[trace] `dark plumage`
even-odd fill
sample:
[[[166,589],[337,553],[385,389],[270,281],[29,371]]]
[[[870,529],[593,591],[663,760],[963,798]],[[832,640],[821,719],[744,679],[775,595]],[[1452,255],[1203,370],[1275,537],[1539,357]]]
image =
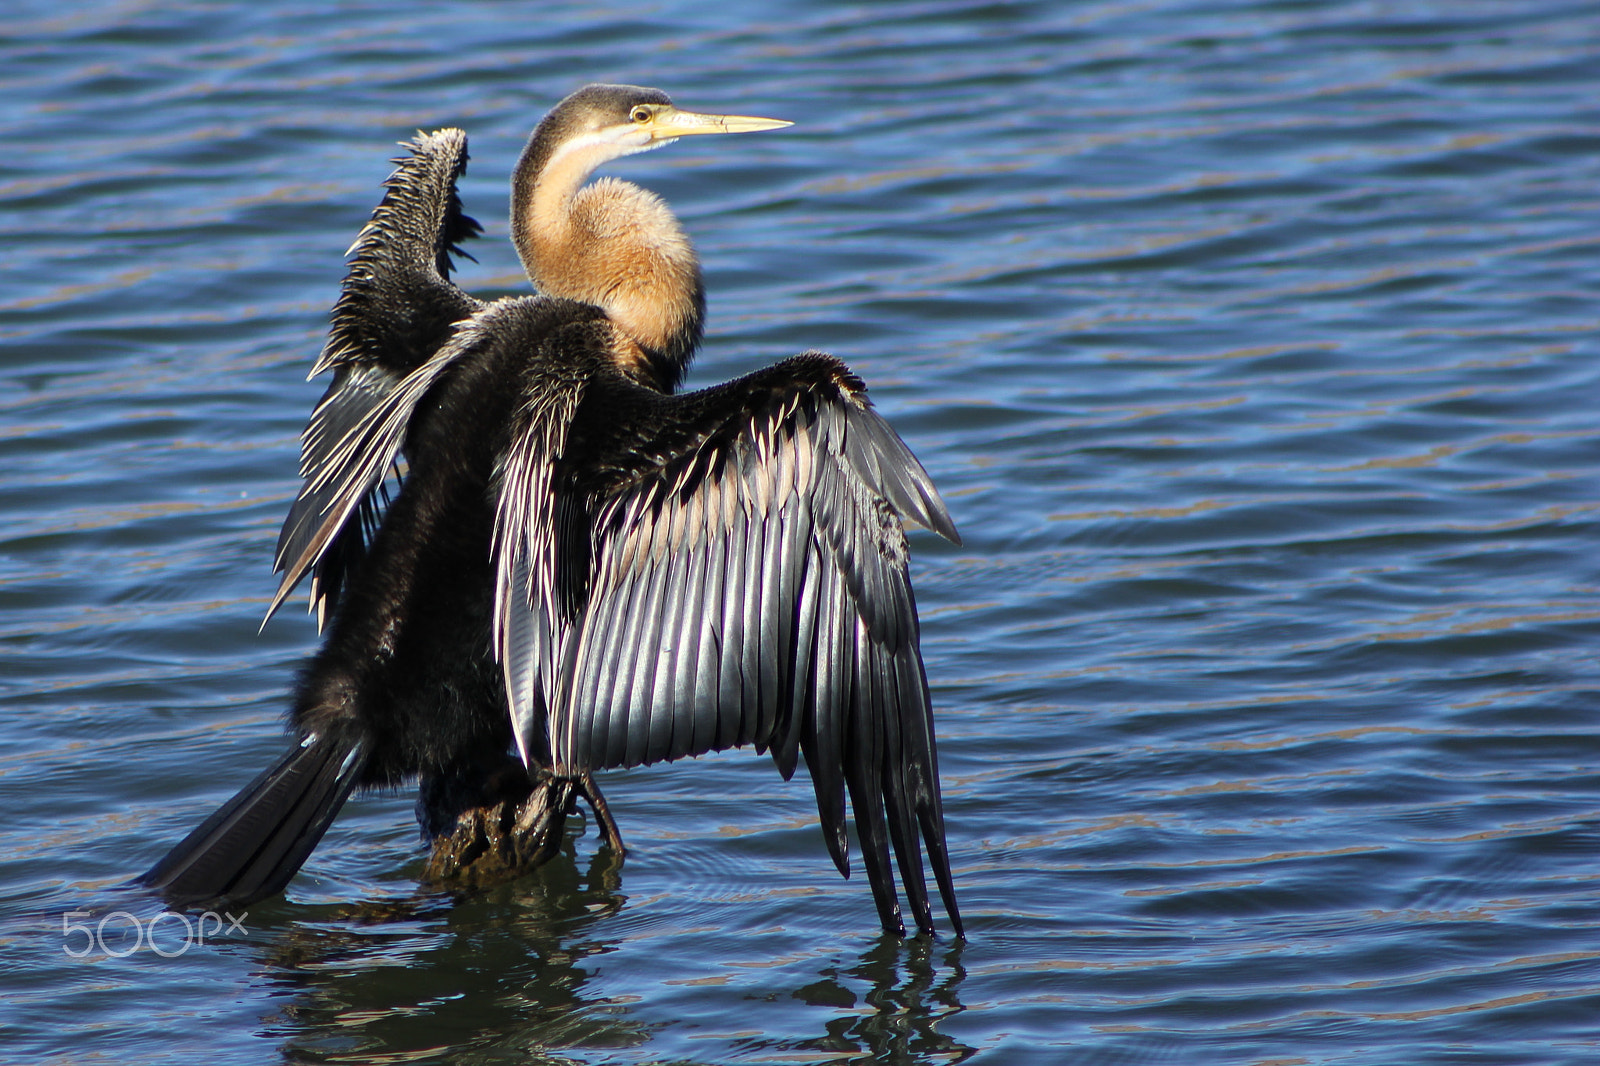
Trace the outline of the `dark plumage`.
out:
[[[299,680],[290,717],[297,745],[144,876],[175,905],[249,902],[285,886],[353,789],[422,778],[424,827],[438,837],[471,811],[505,810],[523,862],[541,862],[560,844],[563,812],[587,796],[612,847],[622,846],[591,773],[753,744],[789,778],[802,754],[813,780],[827,848],[846,877],[845,794],[850,796],[869,878],[885,930],[903,933],[890,859],[891,844],[919,931],[934,929],[921,864],[926,847],[951,924],[961,933],[945,846],[931,714],[901,521],[915,522],[957,541],[955,528],[924,470],[869,403],[863,383],[835,358],[813,351],[699,393],[671,394],[699,339],[704,303],[698,264],[673,216],[651,193],[608,179],[583,185],[600,162],[694,133],[770,129],[786,122],[679,112],[659,90],[591,85],[561,103],[536,129],[513,177],[513,239],[541,295],[481,303],[450,283],[451,255],[479,226],[462,213],[454,185],[466,162],[465,136],[454,129],[416,137],[355,246],[327,344],[313,371],[335,375],[305,432],[300,491],[279,540],[275,565],[284,575],[268,617],[306,575],[325,641]]]

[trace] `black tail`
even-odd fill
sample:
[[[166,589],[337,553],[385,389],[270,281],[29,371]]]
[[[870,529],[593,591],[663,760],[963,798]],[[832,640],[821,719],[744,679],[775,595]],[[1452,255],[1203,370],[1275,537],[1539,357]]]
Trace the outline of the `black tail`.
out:
[[[225,804],[139,879],[141,883],[155,889],[173,906],[246,905],[283,889],[315,847],[354,788],[366,760],[361,745],[312,734]]]

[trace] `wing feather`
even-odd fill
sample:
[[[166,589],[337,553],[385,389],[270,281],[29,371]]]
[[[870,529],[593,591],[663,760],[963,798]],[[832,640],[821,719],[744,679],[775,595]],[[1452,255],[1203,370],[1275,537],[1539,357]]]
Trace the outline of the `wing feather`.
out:
[[[761,625],[766,588],[763,581],[766,556],[765,523],[760,512],[747,516],[745,521],[744,592],[741,624],[744,637],[740,645],[739,670],[742,686],[742,712],[732,746],[748,745],[757,739],[768,716],[767,702],[772,683],[765,675],[765,644]]]
[[[468,344],[450,343],[386,392],[373,395],[357,416],[354,405],[340,403],[341,417],[354,415],[353,423],[335,438],[329,431],[310,454],[305,483],[281,532],[275,569],[284,575],[267,613],[268,620],[302,578],[325,560],[337,537],[360,536],[360,524],[351,526],[351,519],[369,506],[387,471],[397,463],[411,418],[419,402],[444,371],[470,349]],[[322,619],[343,573],[320,576],[312,603]]]
[[[703,526],[704,516],[702,508],[692,507],[687,510],[686,518],[695,547],[688,556],[673,642],[676,662],[671,674],[671,728],[666,749],[658,758],[676,759],[694,752],[695,709],[700,653],[699,643],[702,618],[708,598],[705,593],[707,558]]]
[[[728,523],[725,527],[724,586],[722,601],[713,608],[721,611],[722,623],[718,631],[719,655],[719,704],[721,709],[711,741],[711,749],[717,751],[734,745],[745,708],[743,657],[745,652],[744,617],[745,586],[749,579],[745,553],[748,544],[742,511],[725,503],[734,497],[732,485],[725,485],[723,494]]]
[[[662,568],[664,576],[657,621],[658,635],[651,648],[651,685],[635,689],[635,696],[641,702],[640,712],[647,717],[650,724],[649,741],[638,754],[638,764],[660,761],[670,757],[674,723],[674,704],[677,682],[676,673],[682,664],[677,637],[683,620],[688,593],[686,588],[692,564],[688,556],[684,556],[681,564]],[[673,525],[681,534],[681,513],[675,517]]]
[[[565,618],[552,615],[564,653],[548,712],[553,764],[561,774],[630,766],[750,744],[769,752],[787,779],[803,755],[814,786],[825,843],[840,872],[849,876],[846,795],[853,809],[867,874],[885,929],[902,929],[891,847],[919,930],[932,928],[921,850],[927,848],[951,922],[960,930],[948,869],[926,684],[922,670],[903,523],[916,523],[954,538],[954,525],[921,465],[867,402],[860,382],[829,357],[810,354],[711,390],[672,398],[615,380],[587,386],[561,447],[539,446],[554,473],[541,483],[503,478],[501,492],[578,492],[590,516],[585,555],[540,548],[563,566],[581,566],[586,598]],[[538,568],[508,569],[500,565],[501,598],[537,604],[549,580]],[[535,543],[541,505],[502,502],[506,543]],[[531,639],[501,626],[504,644]]]
[[[788,724],[781,742],[775,741],[772,746],[773,757],[785,780],[791,779],[797,764],[803,727],[809,719],[808,709],[815,697],[813,665],[815,661],[819,602],[819,584],[811,539],[809,509],[802,505],[797,510],[797,519],[789,527],[789,551],[793,556],[796,610],[793,618],[792,657]]]
[[[863,862],[884,929],[896,935],[903,935],[904,927],[890,867],[889,847],[884,814],[884,791],[881,770],[884,758],[881,724],[867,709],[881,705],[882,694],[877,690],[878,673],[874,666],[874,651],[869,630],[863,621],[857,620],[853,626],[853,679],[845,767],[846,783],[855,815]]]
[[[453,327],[484,306],[449,281],[453,254],[464,254],[458,245],[481,231],[478,223],[463,213],[455,184],[468,163],[465,133],[447,128],[403,143],[407,154],[397,159],[382,200],[348,252],[350,264],[334,307],[328,339],[309,376],[333,369],[334,378],[302,434],[301,476],[305,482],[283,525],[275,552],[274,572],[284,575],[263,621],[269,620],[300,581],[311,575],[311,604],[321,628],[349,573],[362,557],[385,504],[383,486],[387,473],[397,470],[410,417],[438,368],[428,373],[421,389],[415,377],[451,339]]]
[[[696,699],[693,710],[693,730],[689,746],[680,754],[710,750],[714,745],[721,713],[720,663],[722,658],[721,613],[725,597],[725,581],[727,570],[727,538],[720,519],[721,482],[711,481],[705,490],[709,493],[706,509],[707,531],[706,569],[696,661],[695,684]]]
[[[646,662],[654,652],[651,630],[659,625],[659,593],[665,574],[665,568],[652,566],[645,570],[636,586],[628,614],[612,637],[625,645],[619,659],[616,685],[609,697],[610,706],[605,746],[599,749],[602,761],[600,765],[620,767],[642,763],[642,756],[630,760],[629,734],[632,723],[630,719],[634,703],[633,695],[646,679]],[[647,708],[645,701],[639,703]]]
[[[587,701],[584,705],[592,709],[589,717],[567,715],[567,730],[578,729],[583,743],[560,750],[573,751],[571,760],[575,766],[601,761],[596,756],[606,750],[606,739],[609,732],[612,700],[627,689],[617,683],[630,643],[626,636],[631,628],[626,622],[635,602],[642,595],[640,570],[626,572],[607,600],[604,610],[590,612],[587,617],[587,634],[594,638],[587,648],[595,658],[586,661],[599,661],[603,668],[578,673],[575,664],[568,676],[583,678],[594,677],[597,683],[592,687],[586,686]]]
[[[884,755],[882,779],[888,831],[913,919],[919,932],[932,933],[933,925],[921,851],[918,845],[915,809],[916,795],[909,774],[910,753],[905,718],[911,709],[905,701],[905,691],[900,683],[898,655],[888,653],[880,647],[875,658],[881,698],[897,711],[884,717]]]
[[[843,876],[848,877],[848,842],[845,834],[844,757],[841,730],[853,672],[853,643],[846,640],[845,616],[849,611],[838,569],[821,563],[820,552],[817,565],[820,572],[819,636],[813,660],[815,690],[807,723],[802,732],[801,749],[813,781],[824,837],[833,860]]]

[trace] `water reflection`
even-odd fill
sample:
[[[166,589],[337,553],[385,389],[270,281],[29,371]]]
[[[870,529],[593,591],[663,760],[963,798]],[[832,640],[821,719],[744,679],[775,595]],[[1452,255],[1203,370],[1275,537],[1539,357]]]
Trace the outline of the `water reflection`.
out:
[[[928,1062],[963,1062],[976,1053],[976,1049],[938,1031],[938,1023],[963,1011],[957,992],[967,973],[961,961],[965,943],[919,939],[902,943],[884,937],[849,969],[824,968],[821,979],[795,990],[791,996],[810,1005],[840,1008],[840,1012],[826,1024],[826,1036],[792,1045],[791,1049],[821,1053],[856,1053],[875,1063]],[[852,985],[870,984],[860,1010]]]
[[[607,849],[597,853],[582,877],[569,843],[567,853],[528,878],[465,898],[438,895],[344,907],[324,921],[304,921],[286,933],[265,955],[269,978],[287,997],[264,1032],[280,1039],[284,1059],[296,1062],[374,1062],[403,1060],[439,1047],[519,1049],[518,1061],[562,1063],[561,1048],[635,1047],[649,1040],[645,1026],[629,1019],[624,1008],[583,992],[590,975],[583,960],[611,949],[590,934],[597,921],[620,910],[627,899],[620,891],[620,864]]]
[[[621,945],[598,934],[601,923],[624,909],[620,863],[608,849],[597,849],[585,868],[569,842],[563,855],[521,881],[464,897],[440,894],[358,903],[290,924],[262,955],[266,983],[279,1008],[261,1033],[278,1040],[285,1062],[401,1062],[448,1049],[511,1053],[518,1062],[568,1063],[588,1056],[564,1054],[648,1045],[660,1023],[640,1021],[630,1006],[638,997],[594,995],[594,959],[618,950]],[[965,975],[962,942],[877,938],[853,963],[825,965],[787,994],[825,1019],[816,1038],[751,1037],[733,1042],[746,1059],[768,1062],[773,1054],[889,1063],[966,1061],[977,1050],[939,1031],[939,1023],[963,1011],[958,992]]]

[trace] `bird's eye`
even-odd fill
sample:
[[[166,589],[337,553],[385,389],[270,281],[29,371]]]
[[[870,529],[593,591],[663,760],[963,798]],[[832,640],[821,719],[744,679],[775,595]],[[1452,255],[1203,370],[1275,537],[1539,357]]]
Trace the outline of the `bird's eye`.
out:
[[[652,117],[652,113],[649,108],[642,106],[638,106],[633,109],[630,116],[631,120],[637,123],[644,123],[649,121]]]

